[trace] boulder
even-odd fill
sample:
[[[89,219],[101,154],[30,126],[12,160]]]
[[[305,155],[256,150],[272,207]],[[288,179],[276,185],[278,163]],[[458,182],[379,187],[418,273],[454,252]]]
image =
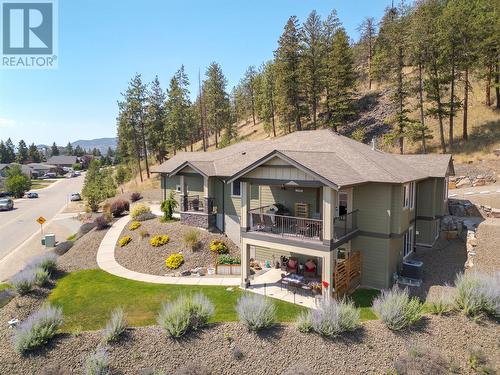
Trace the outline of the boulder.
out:
[[[456,188],[459,189],[457,188],[471,187],[472,185],[472,183],[469,177],[465,177],[462,179],[460,179],[460,181],[456,183]]]
[[[500,209],[494,208],[492,208],[491,211],[491,217],[496,218],[500,218]]]

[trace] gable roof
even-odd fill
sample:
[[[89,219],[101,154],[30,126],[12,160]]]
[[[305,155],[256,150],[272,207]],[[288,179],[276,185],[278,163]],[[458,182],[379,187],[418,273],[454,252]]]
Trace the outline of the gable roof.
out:
[[[50,157],[47,161],[47,164],[56,165],[71,165],[76,163],[77,161],[77,156],[59,155],[58,156],[54,156]]]
[[[373,149],[369,146],[338,134],[328,129],[295,132],[276,139],[261,141],[245,141],[211,152],[183,152],[166,161],[153,171],[159,173],[176,174],[185,164],[203,172],[207,176],[218,176],[230,181],[240,177],[274,155],[278,155],[288,160],[298,167],[320,176],[335,186],[343,186],[371,182],[401,183],[431,177],[444,177],[449,171],[450,164],[452,170],[451,155],[396,155]]]

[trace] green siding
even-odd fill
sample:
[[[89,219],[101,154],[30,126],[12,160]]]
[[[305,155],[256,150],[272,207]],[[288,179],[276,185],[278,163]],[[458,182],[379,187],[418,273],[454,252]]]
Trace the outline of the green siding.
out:
[[[392,274],[389,269],[390,247],[390,239],[375,238],[366,236],[357,236],[351,240],[351,247],[352,251],[360,250],[362,254],[362,285],[381,289],[390,287],[392,284]]]
[[[435,213],[434,212],[434,201],[435,179],[427,179],[422,181],[417,184],[417,212],[418,216],[433,217]]]
[[[390,214],[392,189],[390,184],[373,183],[369,183],[353,187],[353,209],[358,209],[357,218],[358,227],[363,231],[390,234]]]
[[[440,219],[436,219],[434,220],[417,220],[416,225],[416,230],[419,234],[416,234],[416,243],[420,244],[431,245],[434,243],[436,235],[436,224]]]
[[[295,188],[287,187],[283,189],[279,186],[268,186],[262,185],[260,188],[260,201],[259,206],[264,206],[271,205],[275,203],[281,203],[287,207],[291,215],[294,215],[295,208],[294,207],[294,203],[308,203],[310,206],[310,217],[314,213],[320,213],[320,188],[311,188],[303,187]]]
[[[203,190],[203,176],[185,176],[185,182],[188,188],[188,195],[199,195],[201,199],[204,193]],[[180,176],[176,175],[171,177],[165,177],[164,186],[162,182],[162,187],[166,188],[166,192],[167,198],[172,190],[179,204],[180,202],[180,194],[176,190],[176,186],[180,184]],[[180,203],[175,211],[175,212],[179,212],[180,208]]]
[[[443,178],[436,178],[436,190],[435,199],[436,215],[441,216],[445,214],[446,212],[445,206],[446,208],[446,206],[444,198],[444,183],[445,179]]]

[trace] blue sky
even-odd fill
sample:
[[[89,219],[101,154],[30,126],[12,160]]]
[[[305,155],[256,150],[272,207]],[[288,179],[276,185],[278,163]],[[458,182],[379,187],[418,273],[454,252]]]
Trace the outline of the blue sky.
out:
[[[135,72],[141,73],[144,80],[151,81],[157,73],[164,88],[175,71],[183,64],[191,81],[192,96],[196,96],[198,69],[203,73],[210,61],[219,61],[229,82],[228,89],[237,83],[249,65],[258,65],[272,57],[278,39],[289,16],[296,15],[302,23],[313,8],[325,19],[334,7],[352,39],[358,36],[356,29],[365,16],[381,17],[390,0],[264,0],[242,1],[195,0],[175,1],[147,0],[139,1],[59,0],[59,41],[58,68],[53,70],[0,70],[0,139],[12,138],[16,144],[21,138],[28,142],[65,145],[68,141],[116,136],[116,127],[117,101]]]

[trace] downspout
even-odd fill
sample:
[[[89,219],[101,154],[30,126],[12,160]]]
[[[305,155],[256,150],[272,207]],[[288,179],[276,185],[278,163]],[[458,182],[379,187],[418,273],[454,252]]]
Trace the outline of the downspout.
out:
[[[218,180],[221,181],[222,185],[222,218],[223,216],[222,225],[222,232],[225,233],[225,183],[222,179],[217,177]]]
[[[417,221],[418,201],[418,184],[416,180],[415,183],[415,195],[414,200],[415,198],[414,213],[414,223],[413,240],[414,248],[412,249],[415,253],[416,251],[416,241],[417,225]]]

